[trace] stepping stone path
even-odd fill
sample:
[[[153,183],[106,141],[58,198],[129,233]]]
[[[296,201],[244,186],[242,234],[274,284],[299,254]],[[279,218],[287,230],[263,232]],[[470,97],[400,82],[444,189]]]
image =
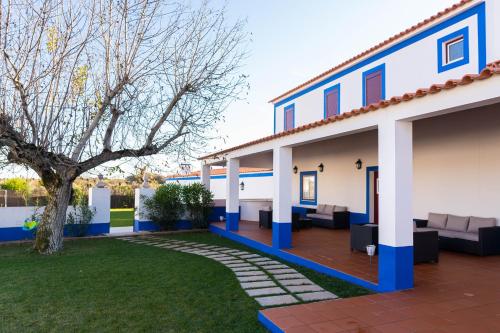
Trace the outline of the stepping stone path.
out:
[[[143,236],[139,237],[119,237],[118,239],[141,245],[148,245],[173,251],[177,251],[200,256],[217,261],[232,270],[242,287],[249,296],[254,298],[262,307],[268,307],[306,302],[329,300],[339,298],[334,294],[324,290],[296,270],[278,261],[256,254],[244,251],[213,245],[183,241],[151,236]]]

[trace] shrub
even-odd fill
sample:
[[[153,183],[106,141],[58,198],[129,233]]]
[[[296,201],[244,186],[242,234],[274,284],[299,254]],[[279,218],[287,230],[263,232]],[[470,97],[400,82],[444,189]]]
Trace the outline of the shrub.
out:
[[[88,198],[83,190],[76,187],[73,192],[72,203],[74,210],[68,214],[66,221],[67,228],[69,236],[80,237],[85,236],[87,233],[92,219],[95,215],[95,209],[89,207],[88,202]]]
[[[152,197],[144,200],[144,204],[147,210],[146,214],[148,218],[157,224],[161,230],[170,230],[174,229],[177,222],[183,214],[183,207],[181,198],[182,196],[182,187],[178,184],[166,184],[159,187],[158,188]]]
[[[13,177],[15,178],[10,178],[5,180],[1,186],[2,189],[15,191],[16,192],[22,196],[25,203],[25,205],[27,205],[29,197],[31,193],[31,188],[29,183],[26,179],[19,177]]]
[[[213,201],[213,195],[211,191],[206,189],[201,183],[194,183],[182,187],[182,200],[185,206],[187,212],[192,223],[194,228],[208,228],[208,219],[212,209]]]

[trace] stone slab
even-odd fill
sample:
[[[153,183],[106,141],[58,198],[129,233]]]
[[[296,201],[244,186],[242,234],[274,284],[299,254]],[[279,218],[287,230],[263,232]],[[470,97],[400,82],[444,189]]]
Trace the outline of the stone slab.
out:
[[[245,290],[248,295],[252,297],[268,295],[286,294],[286,291],[279,287],[275,287],[273,288],[269,288],[251,289]]]
[[[276,265],[281,264],[283,263],[273,260],[269,260],[271,261],[267,261],[256,263],[257,264],[261,266]]]
[[[323,291],[323,290],[320,286],[316,285],[298,285],[296,286],[286,286],[285,288],[291,292],[294,293],[306,292],[310,292]]]
[[[267,270],[274,269],[290,269],[290,267],[283,264],[278,264],[280,265],[274,265],[264,266],[263,268]]]
[[[338,298],[336,295],[330,292],[326,291],[320,291],[316,292],[312,292],[308,293],[297,294],[298,297],[304,301],[312,301],[325,300]]]
[[[245,255],[241,255],[240,257],[245,259],[256,258],[263,258],[259,255],[255,254],[249,254]]]
[[[255,267],[255,266],[249,263],[243,262],[239,263],[224,263],[225,265],[226,266],[230,268],[241,267]]]
[[[249,265],[249,264],[242,260],[221,260],[220,262],[224,264],[225,265],[240,264],[244,264]]]
[[[268,276],[264,275],[258,275],[256,276],[247,276],[237,277],[237,279],[241,282],[245,282],[262,281],[266,281],[271,279]]]
[[[264,257],[252,257],[254,258],[249,258],[246,260],[257,263],[272,261],[272,259]]]
[[[284,280],[278,280],[279,283],[285,286],[300,285],[315,285],[308,279],[286,279]]]
[[[236,276],[249,276],[260,275],[264,275],[268,276],[262,271],[255,270],[253,271],[248,271],[234,272]]]
[[[305,278],[305,276],[299,273],[293,273],[289,274],[281,274],[273,275],[274,278],[278,280],[291,279],[300,279]]]
[[[256,267],[254,266],[245,266],[243,267],[234,267],[230,269],[234,271],[234,272],[251,271],[255,271],[256,269]]]
[[[258,297],[254,299],[260,304],[260,305],[265,307],[270,306],[282,305],[293,304],[298,302],[298,300],[291,295],[279,295],[277,296],[272,296]]]
[[[282,274],[295,273],[299,273],[296,270],[292,269],[267,269],[266,267],[262,268],[266,270],[270,273],[274,275],[275,274]]]
[[[272,281],[261,281],[257,282],[248,282],[240,283],[242,288],[245,289],[263,288],[266,287],[276,287],[276,284]]]

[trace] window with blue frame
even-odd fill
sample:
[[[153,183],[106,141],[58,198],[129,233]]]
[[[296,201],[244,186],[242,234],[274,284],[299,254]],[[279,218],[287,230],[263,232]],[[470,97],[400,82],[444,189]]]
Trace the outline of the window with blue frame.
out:
[[[466,27],[438,39],[437,43],[438,53],[438,71],[439,73],[464,65],[469,63],[469,38],[468,27]]]
[[[306,205],[316,205],[317,201],[317,171],[305,171],[300,173],[300,203]]]
[[[294,104],[293,104],[286,106],[284,109],[284,131],[290,130],[294,128],[295,122],[295,108]]]
[[[340,83],[333,86],[324,90],[324,119],[340,114]]]

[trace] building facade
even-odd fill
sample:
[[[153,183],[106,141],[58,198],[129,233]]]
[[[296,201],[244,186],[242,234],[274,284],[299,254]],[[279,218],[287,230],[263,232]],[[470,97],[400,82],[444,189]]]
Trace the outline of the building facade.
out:
[[[500,221],[500,176],[500,64],[500,3],[496,0],[463,1],[453,6],[271,100],[274,114],[274,134],[251,142],[202,157],[201,181],[210,188],[219,187],[209,176],[210,166],[224,166],[227,170],[225,181],[226,232],[238,231],[240,218],[240,202],[242,198],[240,167],[272,168],[273,248],[278,249],[292,248],[291,216],[293,209],[315,208],[319,204],[330,204],[348,207],[351,223],[377,223],[379,227],[379,268],[378,290],[384,291],[411,288],[413,284],[413,218],[425,218],[431,212],[468,216],[493,217]],[[268,191],[260,197],[267,198]]]

